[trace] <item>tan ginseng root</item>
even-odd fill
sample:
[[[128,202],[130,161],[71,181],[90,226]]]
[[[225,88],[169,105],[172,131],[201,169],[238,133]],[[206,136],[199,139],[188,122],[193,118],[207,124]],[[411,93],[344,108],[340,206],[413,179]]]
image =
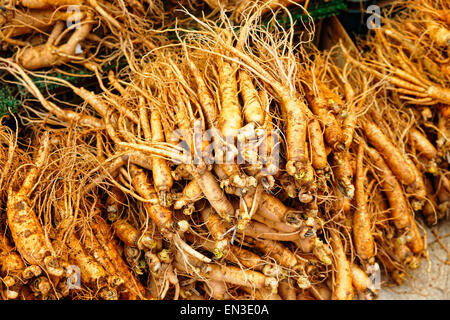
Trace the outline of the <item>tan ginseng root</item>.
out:
[[[42,168],[46,165],[49,151],[49,132],[44,132],[40,141],[40,146],[33,165],[29,170],[21,186],[18,190],[13,186],[16,181],[12,181],[8,191],[8,196],[6,212],[11,235],[17,250],[25,261],[30,264],[39,266],[45,270],[51,275],[57,277],[63,276],[64,272],[59,260],[53,256],[53,249],[39,220],[31,204],[30,197],[37,179]]]
[[[261,160],[259,159],[260,153],[258,153],[258,144],[263,143],[261,140],[265,138],[268,133],[264,127],[266,117],[260,100],[261,98],[258,91],[253,83],[253,79],[251,77],[246,71],[242,69],[238,71],[238,79],[239,93],[243,102],[243,117],[245,121],[245,126],[241,128],[238,137],[238,143],[245,146],[245,150],[241,150],[241,154],[245,160],[250,164],[245,168],[246,172],[249,172],[259,180],[262,179],[269,179],[261,177],[260,171],[262,168]]]
[[[1,69],[7,70],[15,76],[20,82],[41,104],[49,113],[53,114],[61,121],[84,126],[92,128],[96,128],[100,129],[104,128],[104,124],[99,119],[89,115],[76,112],[70,109],[63,109],[59,107],[54,103],[46,99],[39,90],[35,84],[21,66],[15,63],[11,60],[5,59],[0,57],[0,61],[6,65],[4,66],[0,66]]]
[[[256,254],[240,246],[236,245],[230,245],[227,250],[221,257],[217,256],[217,260],[221,261],[225,260],[237,265],[240,266],[257,271],[263,272],[266,275],[264,268],[268,263]],[[211,240],[205,239],[199,236],[193,234],[187,233],[185,238],[196,247],[200,247],[212,253],[216,256],[217,249],[216,242]]]
[[[95,65],[87,69],[93,69],[98,79],[100,86],[107,95],[102,96],[97,94],[82,87],[76,87],[66,82],[65,84],[73,90],[77,95],[81,97],[87,102],[102,116],[106,116],[111,106],[116,109],[123,116],[127,118],[137,125],[141,125],[143,128],[149,125],[148,123],[143,124],[140,118],[134,113],[135,108],[130,106],[131,95],[122,85],[111,70],[108,74],[108,78],[110,85],[120,93],[120,96],[113,93],[104,86],[101,79],[101,76],[98,65]],[[141,107],[141,103],[145,105],[145,99],[139,96],[139,107]],[[116,124],[117,119],[113,118],[114,124]],[[148,133],[145,129],[144,134]]]
[[[344,151],[337,151],[333,152],[331,161],[333,173],[337,182],[337,186],[339,190],[346,199],[353,199],[355,192],[355,187],[353,183],[353,169],[351,164],[350,153],[347,149]]]
[[[0,276],[5,288],[4,299],[14,299],[18,298],[23,286],[28,279],[35,276],[39,276],[42,271],[38,266],[32,266],[25,270],[26,268],[25,264],[20,256],[13,247],[4,231],[0,231]],[[3,169],[0,178],[0,187],[2,190],[7,189],[2,186],[6,185],[9,178],[10,169],[16,167],[16,162],[20,157],[17,151],[17,141],[12,131],[1,123],[3,119],[0,119],[0,144],[8,144],[8,149],[0,150],[0,164]],[[3,198],[3,192],[1,192],[0,198]]]
[[[227,225],[223,221],[220,216],[216,213],[212,207],[207,207],[200,211],[202,220],[210,234],[212,238],[215,242],[214,255],[216,258],[220,258],[224,255],[228,254],[230,243],[229,237],[226,237],[227,231]]]
[[[121,215],[124,209],[124,205],[127,200],[126,195],[118,188],[114,186],[108,191],[108,196],[105,203],[105,206],[107,214],[107,219],[111,221],[114,221],[118,219]]]
[[[308,226],[312,227],[321,224],[320,219],[312,215],[304,218],[303,212],[287,206],[279,199],[273,195],[269,193],[263,192],[261,195],[260,204],[255,214],[255,215],[268,220],[271,223],[275,223],[274,226],[279,225],[280,227],[280,223],[287,225],[287,228],[299,228],[304,226]]]
[[[327,189],[326,182],[326,177],[329,175],[325,175],[324,172],[328,171],[328,163],[326,160],[326,154],[327,154],[324,142],[321,134],[317,134],[320,132],[320,126],[317,120],[314,120],[309,123],[308,132],[310,138],[308,149],[311,145],[311,162],[317,163],[318,158],[321,164],[317,168],[315,174],[315,179],[305,185],[299,179],[294,179],[292,186],[288,179],[287,187],[289,188],[291,193],[294,186],[297,190],[297,197],[305,211],[306,215],[313,217],[317,216],[318,208],[316,199],[317,195]],[[316,128],[315,133],[314,139],[311,134],[314,130],[311,130],[311,124]],[[305,152],[308,156],[309,151]]]
[[[204,281],[210,280],[215,281],[224,282],[228,284],[249,287],[255,289],[269,289],[273,292],[277,292],[278,282],[275,278],[266,276],[259,272],[229,265],[221,264],[207,263],[181,255],[178,251],[175,256],[174,266],[181,272],[198,277]]]
[[[1,231],[0,236],[0,274],[3,283],[6,287],[6,293],[5,295],[6,299],[17,299],[27,281],[40,275],[43,271],[37,265],[26,267],[22,259],[12,246],[5,234]]]
[[[220,186],[216,178],[211,172],[207,170],[200,172],[193,166],[191,157],[187,158],[173,152],[140,144],[126,143],[121,142],[119,145],[126,147],[136,149],[151,154],[163,155],[186,164],[185,169],[189,171],[194,180],[198,183],[205,197],[217,213],[227,222],[232,222],[235,215],[235,210],[233,206],[227,198],[224,191]],[[162,227],[162,233],[171,228],[171,224],[165,224],[170,221],[171,213],[158,207],[152,206],[146,201],[144,204],[148,206],[152,220],[154,220],[159,229]],[[147,177],[143,178],[142,173],[135,165],[130,166],[133,170],[136,177],[140,180],[135,188],[139,190],[142,185],[148,184]],[[153,193],[147,186],[145,189],[141,189],[146,195]]]
[[[2,41],[10,42],[9,40],[16,37],[32,33],[34,31],[47,31],[57,21],[81,21],[85,16],[85,12],[81,11],[66,12],[62,10],[55,10],[44,9],[42,10],[29,10],[25,11],[19,10],[7,10],[5,24],[0,29],[1,33],[3,34]]]
[[[145,261],[149,269],[149,275],[147,283],[147,287],[151,296],[160,299],[164,299],[163,294],[161,288],[165,285],[161,285],[161,280],[156,278],[159,274],[163,264],[160,259],[158,255],[151,251],[147,251],[144,256]]]
[[[134,165],[130,165],[129,169],[133,186],[140,195],[145,199],[143,204],[149,217],[158,229],[162,236],[167,240],[171,242],[180,250],[204,262],[210,262],[211,260],[200,253],[196,251],[187,244],[186,244],[182,238],[183,234],[186,230],[182,231],[182,229],[187,229],[190,227],[185,219],[175,224],[173,217],[173,212],[168,208],[164,207],[157,203],[155,204],[150,201],[154,197],[154,190],[151,183],[147,175],[143,170]]]
[[[175,169],[172,172],[172,177],[173,177],[175,181],[187,180],[191,180],[192,178],[190,171],[188,169],[188,165],[186,164],[180,163],[182,164],[177,165]]]
[[[328,153],[325,146],[325,142],[336,152],[342,152],[344,149],[344,138],[342,130],[333,113],[336,109],[341,108],[343,103],[339,96],[335,94],[321,81],[314,76],[304,73],[308,82],[307,84],[303,82],[299,85],[303,87],[305,93],[305,97],[311,109],[306,109],[307,116],[310,120],[308,124],[308,138],[311,151],[311,161],[318,178],[317,184],[320,189],[325,188],[325,175],[330,169],[327,159]],[[306,203],[305,199],[311,202],[313,198],[312,194],[316,192],[313,188],[307,196],[299,192],[299,200]]]
[[[297,284],[300,289],[308,289],[311,285],[310,281],[305,271],[305,265],[303,261],[298,260],[296,256],[286,247],[278,241],[268,240],[251,240],[250,238],[249,242],[257,249],[275,261],[279,265],[285,269],[283,273],[286,272],[288,276],[293,278]]]
[[[140,231],[127,221],[123,219],[118,219],[112,223],[112,227],[116,236],[126,245],[131,247],[135,247],[141,250],[152,250],[157,246],[157,242],[156,242],[148,231],[144,233]]]
[[[152,156],[152,172],[154,185],[156,190],[158,194],[161,205],[165,207],[170,206],[171,203],[170,194],[169,194],[173,184],[173,179],[171,174],[171,170],[166,160],[162,158],[157,156]],[[151,128],[151,142],[165,142],[164,131],[161,122],[161,118],[158,110],[154,109],[151,112],[150,120]]]
[[[181,132],[181,137],[186,144],[195,161],[195,166],[192,167],[188,164],[181,164],[172,172],[172,176],[177,180],[183,179],[186,180],[190,180],[180,194],[175,195],[175,201],[173,205],[175,210],[183,209],[183,213],[186,215],[190,215],[195,209],[195,203],[204,197],[203,191],[196,179],[191,180],[192,179],[191,170],[198,170],[198,178],[204,171],[203,155],[199,153],[199,146],[196,144],[200,144],[197,137],[191,133],[193,127],[197,126],[200,121],[194,118],[194,119],[188,115],[193,113],[190,102],[186,102],[176,96],[171,99],[176,106],[175,116],[178,128]],[[181,81],[185,81],[179,68],[172,61],[172,68],[175,74]],[[181,94],[187,96],[187,92],[182,88],[177,88]],[[167,90],[168,94],[177,90]]]
[[[260,203],[261,195],[262,197],[263,188],[261,184],[258,184],[256,188],[252,188],[246,193],[240,197],[240,206],[237,212],[237,223],[236,227],[240,230],[244,230],[248,224],[252,219],[253,216],[257,210]]]
[[[211,206],[215,211],[224,221],[228,222],[232,222],[235,218],[235,210],[232,204],[227,198],[223,190],[220,186],[216,178],[210,171],[206,171],[202,173],[198,173],[194,168],[191,173],[195,180],[202,190],[205,197],[211,205]]]
[[[67,270],[68,278],[65,283],[71,281],[74,286],[80,281],[89,288],[94,291],[94,296],[107,300],[117,300],[118,298],[116,287],[124,281],[117,278],[114,268],[104,252],[100,252],[92,243],[94,239],[91,238],[90,230],[85,230],[85,234],[89,240],[88,246],[85,246],[73,227],[75,224],[75,218],[73,212],[73,200],[69,194],[70,186],[64,182],[60,188],[56,192],[56,198],[53,203],[53,207],[56,224],[56,237],[53,241],[53,245],[58,252],[63,256],[67,256],[67,261],[71,264],[79,268],[80,274],[72,273],[75,270]],[[73,289],[82,289],[74,287]],[[62,290],[61,294],[65,294]],[[105,260],[107,263],[105,267]]]
[[[311,121],[308,127],[309,139],[311,146],[311,155],[313,167],[318,175],[322,174],[328,170],[327,152],[325,148],[324,139],[334,151],[333,156],[333,170],[338,181],[339,189],[347,199],[352,199],[354,194],[354,187],[352,183],[352,176],[349,169],[349,156],[347,151],[346,153],[345,135],[333,112],[337,112],[342,109],[344,103],[339,96],[332,91],[321,81],[315,78],[313,90],[305,88],[306,96],[310,106],[318,120]],[[319,126],[319,121],[322,128],[322,131]],[[308,117],[314,118],[312,115]]]
[[[427,194],[427,198],[423,206],[422,210],[422,214],[425,220],[425,223],[429,226],[434,225],[438,222],[439,218],[437,199],[433,185],[432,181],[428,176],[423,178],[425,189]]]
[[[264,223],[282,232],[294,232],[306,227],[305,221],[300,217],[300,213],[295,211],[296,210],[287,207],[280,201],[271,195],[263,191],[262,187],[260,184],[256,189],[240,198],[238,217],[242,217],[238,221],[237,228],[243,231],[252,219],[259,222]]]
[[[124,282],[124,285],[127,289],[129,293],[129,299],[146,299],[150,298],[147,293],[145,288],[130,269],[122,257],[118,244],[116,242],[109,226],[100,216],[95,216],[93,221],[90,224],[96,239],[105,253],[108,260],[110,260],[113,265],[118,276],[122,278]]]
[[[274,129],[273,119],[272,114],[269,112],[270,106],[267,90],[260,90],[259,93],[261,103],[265,108],[265,118],[263,127],[264,133],[262,136],[257,134],[260,140],[258,141],[259,145],[258,149],[259,161],[263,164],[263,168],[260,170],[263,177],[259,179],[265,190],[269,190],[273,188],[275,184],[275,179],[273,176],[279,172],[279,165],[278,160],[280,144],[281,139]],[[258,178],[259,173],[253,174]]]
[[[411,146],[415,151],[416,156],[419,158],[424,158],[429,161],[437,160],[438,152],[435,147],[422,132],[415,128],[411,128],[409,132],[409,137]],[[429,172],[432,173],[434,172]]]
[[[336,195],[340,197],[344,206],[349,206],[351,200],[354,196],[353,171],[351,167],[349,149],[353,136],[356,118],[353,114],[345,118],[341,125],[334,114],[342,112],[344,101],[320,80],[314,77],[310,85],[304,85],[305,94],[310,106],[314,113],[319,119],[322,126],[325,140],[330,147],[334,150],[331,156],[331,165],[334,176],[337,181],[338,188],[340,192]],[[346,87],[347,100],[353,99],[354,93],[344,76],[341,76],[345,89]]]
[[[153,202],[143,202],[144,206],[153,221],[163,234],[173,231],[172,211],[169,209]],[[132,178],[132,183],[138,194],[140,194],[144,199],[149,200],[155,197],[155,191],[152,185],[150,180],[144,170],[134,165],[129,165],[129,171]]]
[[[20,161],[21,157],[18,152],[17,143],[17,132],[15,133],[6,125],[4,125],[3,120],[7,118],[8,116],[4,117],[0,117],[0,143],[4,146],[8,145],[0,150],[0,164],[2,167],[2,171],[0,175],[0,191],[1,189],[0,195],[1,199],[6,190],[6,186],[10,178],[10,173],[11,169],[15,168],[17,163]]]
[[[363,165],[364,151],[365,147],[363,142],[360,142],[357,152],[356,161],[355,186],[355,197],[356,209],[353,215],[352,228],[354,245],[358,256],[363,261],[368,261],[375,256],[375,245],[372,233],[373,226],[372,225],[372,217],[367,204],[368,200],[366,190],[366,170]]]
[[[412,199],[410,200],[412,208],[416,212],[421,211],[425,213],[430,211],[423,206],[429,206],[433,200],[432,199],[434,191],[428,192],[427,189],[426,182],[427,178],[424,172],[428,172],[435,175],[439,172],[436,160],[438,159],[438,151],[425,135],[415,128],[411,128],[409,131],[409,142],[412,152],[415,156],[413,160],[406,158],[410,165],[410,166],[414,171],[416,178],[415,182],[408,186],[406,189]]]
[[[432,18],[432,16],[425,14],[425,26],[427,35],[432,39],[433,43],[439,46],[446,48],[450,45],[450,28],[444,24],[441,23]]]
[[[405,37],[402,33],[395,29],[391,26],[386,25],[386,28],[383,28],[383,33],[392,40],[397,42],[402,46],[402,50],[405,54],[413,56],[416,60],[414,62],[418,61],[419,63],[423,65],[423,70],[429,72],[429,77],[435,80],[440,81],[446,77],[444,76],[450,74],[448,67],[448,63],[440,64],[436,63],[432,56],[428,55],[425,47],[421,46],[413,39],[409,37]]]
[[[218,128],[219,111],[216,102],[207,85],[204,77],[199,69],[196,65],[191,58],[185,47],[185,52],[186,62],[193,76],[194,80],[196,84],[196,90],[199,102],[201,106],[204,115],[207,128],[210,129]]]
[[[126,285],[124,285],[125,280],[119,274],[114,263],[97,239],[90,230],[84,233],[84,237],[82,240],[83,248],[85,248],[87,254],[91,255],[104,269],[108,275],[108,286],[116,292],[117,298],[121,298],[124,294],[130,300],[136,299],[135,295],[129,292],[129,290]]]
[[[107,300],[117,300],[118,296],[117,291],[109,287],[108,280],[109,275],[100,263],[92,256],[91,256],[83,246],[80,240],[76,237],[74,233],[72,233],[66,237],[65,245],[67,246],[68,250],[69,261],[70,261],[80,268],[81,282],[95,288],[95,295],[97,295],[101,298]]]
[[[352,276],[350,263],[347,258],[342,242],[341,237],[337,230],[332,229],[328,229],[330,236],[330,240],[333,251],[334,269],[334,280],[332,296],[332,300],[353,300],[354,296],[354,291],[352,283]]]
[[[328,88],[321,80],[314,77],[310,77],[309,85],[304,84],[305,96],[313,112],[318,118],[324,132],[323,135],[328,145],[337,151],[342,151],[345,149],[343,132],[336,118],[332,112],[333,108],[333,105],[343,106],[344,105],[343,101]]]
[[[153,297],[154,296],[161,300],[165,298],[169,291],[170,285],[174,285],[174,291],[171,298],[177,301],[180,297],[183,298],[183,294],[178,277],[178,273],[173,265],[174,253],[175,247],[171,249],[163,249],[157,253],[153,253],[148,250],[145,255],[145,259],[150,270],[149,285],[149,289]]]
[[[89,6],[93,9],[97,11],[103,20],[105,20],[109,27],[113,26],[120,31],[125,33],[124,27],[110,14],[101,6],[99,4],[97,0],[22,0],[18,3],[25,7],[32,9],[49,9],[56,8],[60,6],[76,6],[74,7],[83,6],[81,7]],[[141,39],[141,41],[147,44],[152,49],[154,48],[153,44],[147,41]],[[125,7],[122,7],[123,10],[126,10]],[[110,2],[109,4],[111,7],[112,5]],[[113,29],[110,30],[113,31]]]
[[[269,193],[263,192],[261,195],[260,205],[259,205],[255,215],[268,220],[271,223],[275,223],[274,226],[281,223],[285,224],[292,229],[293,228],[299,228],[305,226],[312,226],[320,223],[317,218],[313,216],[304,218],[303,212],[287,206],[279,199],[273,195]]]
[[[171,100],[175,106],[175,117],[178,128],[181,133],[181,137],[186,145],[188,150],[194,158],[194,163],[195,167],[200,173],[209,168],[205,163],[206,159],[211,160],[206,155],[208,148],[212,147],[208,140],[204,138],[205,133],[204,131],[205,125],[200,105],[196,108],[200,116],[199,120],[195,115],[195,111],[190,100],[189,95],[184,87],[179,86],[173,90],[167,90],[167,92],[172,94]],[[173,64],[174,74],[184,83],[184,79],[182,74],[177,65]],[[190,173],[188,173],[189,177],[188,179],[192,179]],[[180,99],[180,94],[184,98]],[[211,163],[208,160],[208,165]]]
[[[393,238],[389,243],[383,243],[383,248],[388,254],[392,260],[396,262],[404,271],[408,267],[412,269],[416,269],[420,265],[420,261],[417,256],[414,255],[407,245],[406,240],[404,235],[402,235]]]
[[[365,76],[361,74],[362,80],[362,88],[360,89],[360,93],[358,101],[355,101],[355,93],[345,74],[341,77],[343,78],[345,95],[346,97],[347,110],[341,112],[343,120],[342,121],[342,130],[343,132],[345,149],[348,150],[350,147],[354,138],[355,130],[359,118],[357,114],[366,104],[367,98],[367,93],[369,89],[369,82]]]
[[[380,251],[377,257],[386,270],[389,275],[390,278],[398,285],[402,285],[406,277],[406,271],[404,267],[398,262],[394,261],[386,252]]]
[[[0,271],[1,281],[5,288],[5,296],[2,298],[9,300],[18,298],[22,286],[20,277],[22,272],[25,268],[25,264],[21,259],[18,253],[14,251],[14,248],[10,245],[9,241],[3,233],[0,233]]]
[[[55,66],[70,62],[76,62],[84,58],[82,54],[83,50],[80,43],[88,36],[93,26],[93,16],[91,12],[86,12],[86,17],[76,25],[73,26],[74,31],[66,43],[57,47],[57,42],[64,29],[64,22],[59,21],[55,24],[51,33],[46,43],[35,47],[24,48],[17,53],[16,58],[17,62],[26,69],[31,70]]]
[[[261,216],[271,221],[278,222],[276,221],[285,222],[288,224],[296,225],[299,223],[297,215],[289,215],[290,208],[289,208],[281,201],[273,195],[269,193],[264,192],[261,196],[261,202],[256,213]]]
[[[247,124],[254,124],[256,128],[264,125],[265,117],[264,111],[262,107],[262,103],[260,101],[260,96],[257,90],[249,73],[242,69],[238,71],[238,75],[239,91],[243,101],[243,111],[244,119]]]
[[[129,272],[127,267],[123,262],[120,255],[119,250],[112,239],[108,245],[104,245],[104,238],[97,233],[96,235],[89,229],[83,231],[83,244],[87,254],[90,254],[104,269],[108,275],[108,285],[112,290],[116,291],[117,298],[123,299],[124,297],[129,300],[134,300],[140,298],[144,298],[140,294],[145,292],[143,288],[133,274]],[[105,234],[110,231],[105,224],[103,227]],[[134,287],[133,283],[137,283]]]
[[[293,232],[281,232],[263,223],[252,220],[248,225],[246,229],[242,230],[238,230],[238,233],[241,234],[258,239],[264,239],[280,241],[293,241],[293,242],[298,240],[300,235],[300,229]]]
[[[113,221],[111,226],[115,234],[126,246],[139,248],[139,250],[151,250],[158,247],[158,241],[153,237],[149,231],[143,232],[139,230],[127,220],[121,217],[121,213],[125,208],[124,207],[125,194],[113,186],[110,191],[111,192],[107,199],[105,204],[108,215],[108,220]]]
[[[450,89],[439,85],[432,82],[423,76],[416,70],[408,70],[379,62],[375,63],[369,60],[363,62],[356,60],[342,44],[341,48],[348,59],[354,64],[363,70],[372,74],[381,80],[385,80],[395,87],[394,90],[401,94],[400,98],[405,99],[409,104],[428,105],[439,103],[450,104]],[[407,64],[411,69],[411,64]],[[389,71],[390,74],[386,76]]]
[[[441,206],[447,207],[447,211],[450,200],[450,184],[449,173],[448,171],[444,171],[437,180],[435,184],[436,186],[436,194]]]
[[[351,266],[352,280],[353,286],[358,293],[362,293],[366,299],[373,299],[373,296],[376,296],[378,293],[377,289],[375,288],[366,272],[362,270],[359,266],[354,263]]]
[[[406,159],[410,166],[413,170],[415,174],[416,178],[415,182],[407,187],[406,189],[408,193],[408,197],[412,198],[410,201],[412,209],[416,212],[423,210],[424,205],[427,200],[427,192],[424,179],[424,174],[420,170],[413,160],[406,158]]]
[[[387,198],[390,206],[390,215],[396,228],[400,232],[406,232],[407,243],[411,250],[416,254],[422,252],[424,245],[416,224],[414,217],[411,215],[409,207],[402,188],[400,184],[395,176],[381,156],[375,149],[367,147],[366,151],[369,157],[375,166],[376,175],[380,177],[383,191]]]
[[[301,212],[286,206],[278,199],[272,195],[267,193],[262,193],[261,202],[255,215],[253,220],[261,224],[271,226],[271,229],[281,233],[298,235],[296,239],[292,240],[303,252],[307,253],[311,252],[323,263],[327,265],[331,263],[331,249],[318,238],[316,233],[321,227],[323,223],[319,218],[309,217],[304,220],[301,216]]]
[[[16,4],[32,9],[46,9],[60,6],[65,5],[70,5],[83,4],[85,0],[21,0],[16,2],[18,3]]]
[[[450,104],[445,105],[441,104],[443,105],[439,105],[438,119],[437,128],[437,132],[436,149],[437,147],[439,157],[447,160],[447,163],[450,158]]]
[[[267,218],[257,213],[256,213],[252,216],[252,220],[268,225],[270,225],[272,228],[281,232],[285,232],[287,233],[292,232],[296,232],[300,230],[302,230],[302,234],[303,233],[303,229],[307,229],[310,233],[314,233],[309,230],[311,229],[305,228],[306,224],[305,222],[300,223],[297,226],[288,224],[280,221],[274,221]]]
[[[328,169],[327,153],[326,151],[325,144],[321,127],[319,121],[308,110],[307,113],[309,116],[309,121],[307,130],[308,138],[309,145],[311,149],[310,154],[311,162],[312,166],[315,170],[315,173],[319,176],[323,176]],[[301,202],[309,202],[313,200],[313,197],[311,196],[311,192],[307,193],[302,193],[300,190],[298,197]],[[311,188],[313,194],[315,190]]]
[[[238,151],[236,145],[236,140],[243,123],[240,104],[238,98],[238,89],[236,75],[236,71],[237,67],[226,61],[218,57],[218,77],[219,85],[220,105],[221,105],[218,122],[218,126],[223,140],[221,146],[223,151],[223,155],[220,165],[228,177],[226,181],[221,181],[221,185],[226,186],[230,185],[241,188],[244,194],[249,186],[256,186],[256,179],[253,177],[248,177],[242,173],[239,165],[237,162]]]
[[[313,253],[322,263],[327,264],[331,264],[330,255],[330,250],[325,249],[325,246],[322,241],[318,238],[316,233],[317,225],[313,220],[305,220],[301,226],[294,226],[278,221],[273,221],[262,216],[258,214],[254,214],[253,220],[260,223],[264,225],[269,225],[274,231],[286,234],[298,234],[297,239],[291,241],[304,253]]]
[[[401,183],[408,185],[414,182],[416,178],[414,171],[410,166],[398,148],[393,145],[393,144],[377,125],[370,120],[365,119],[361,122],[365,136],[369,141],[381,155],[391,170],[399,180]]]
[[[389,206],[386,200],[387,200],[382,191],[382,185],[377,188],[373,188],[369,190],[368,195],[370,195],[370,199],[368,203],[369,208],[373,208],[371,210],[375,218],[375,222],[374,237],[377,242],[384,239],[391,240],[394,236],[394,228],[390,227],[389,210]]]
[[[118,152],[109,158],[102,161],[100,166],[96,168],[101,171],[84,190],[86,194],[88,192],[100,184],[104,182],[108,177],[112,178],[116,178],[120,174],[122,167],[127,166],[131,163],[139,166],[148,170],[151,170],[151,156],[140,151],[130,151],[126,152]],[[114,218],[115,212],[109,212],[109,217]],[[115,185],[116,189],[121,189],[123,192],[122,186]],[[155,198],[155,203],[159,200]],[[115,209],[109,208],[113,210]]]
[[[222,46],[233,55],[240,59],[239,64],[252,68],[252,70],[258,77],[261,80],[271,87],[275,92],[276,96],[279,100],[280,105],[284,115],[287,155],[286,172],[290,175],[301,181],[305,185],[309,183],[313,180],[314,176],[313,170],[308,158],[307,151],[307,117],[306,113],[308,108],[302,99],[298,96],[297,92],[293,92],[290,87],[278,81],[248,54],[228,44],[223,39],[217,38]]]
[[[195,205],[194,207],[195,202],[201,200],[204,196],[203,192],[196,180],[190,180],[186,185],[183,190],[181,194],[176,195],[176,200],[173,205],[175,210],[183,210],[184,215],[191,215],[195,210]]]
[[[201,164],[193,163],[192,159],[178,166],[182,166],[183,174],[187,174],[193,179],[188,185],[186,191],[179,201],[175,204],[176,208],[187,207],[185,212],[188,213],[196,200],[200,195],[199,191],[202,191],[203,195],[209,202],[219,216],[227,222],[231,222],[234,219],[235,211],[232,205],[228,200],[224,191],[219,184],[215,176],[208,170],[204,170]],[[207,124],[212,132],[213,145],[215,145],[222,138],[216,132],[217,124],[219,116],[215,102],[209,91],[203,78],[195,64],[190,59],[186,50],[186,58],[190,69],[194,76],[197,86],[199,102]],[[177,106],[176,119],[179,128],[183,133],[183,137],[190,148],[192,157],[198,156],[199,142],[191,134],[192,127],[197,125],[195,121],[188,115],[193,113],[188,99],[182,102],[175,95],[172,102]],[[172,70],[181,81],[184,81],[182,74],[176,65],[172,62]],[[182,93],[187,94],[185,88],[175,88]]]

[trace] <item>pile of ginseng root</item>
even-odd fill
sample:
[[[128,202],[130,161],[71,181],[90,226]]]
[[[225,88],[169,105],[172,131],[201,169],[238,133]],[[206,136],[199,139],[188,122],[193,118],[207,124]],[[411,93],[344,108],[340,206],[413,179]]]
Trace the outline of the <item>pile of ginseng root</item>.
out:
[[[16,58],[0,58],[0,69],[30,94],[22,101],[22,111],[1,121],[0,176],[0,270],[2,299],[101,299],[273,300],[376,299],[380,286],[392,281],[400,285],[411,271],[427,261],[427,236],[424,225],[444,224],[449,214],[449,69],[443,67],[448,59],[450,25],[441,18],[437,1],[419,1],[427,10],[416,11],[412,5],[393,18],[382,18],[383,26],[359,42],[359,52],[341,45],[322,53],[313,46],[314,27],[309,23],[300,39],[294,35],[294,25],[285,29],[274,20],[262,27],[259,10],[250,11],[236,26],[222,11],[214,21],[189,15],[197,30],[175,29],[178,37],[152,49],[133,46],[133,28],[114,37],[129,37],[113,52],[127,56],[127,66],[104,73],[99,63],[94,78],[99,83],[95,91],[49,75],[44,68],[62,63],[48,64],[38,71]],[[39,89],[33,79],[37,77],[67,89],[61,97]],[[347,59],[344,67],[334,62],[336,53]],[[447,34],[447,43],[433,38]],[[430,22],[439,30],[428,31]],[[98,18],[110,26],[105,16]],[[158,32],[158,43],[165,33]]]

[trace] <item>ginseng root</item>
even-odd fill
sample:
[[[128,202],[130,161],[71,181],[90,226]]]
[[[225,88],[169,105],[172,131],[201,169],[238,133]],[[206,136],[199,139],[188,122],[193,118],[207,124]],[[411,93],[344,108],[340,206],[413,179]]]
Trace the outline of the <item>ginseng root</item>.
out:
[[[57,277],[63,276],[63,270],[59,265],[58,260],[52,256],[52,249],[46,237],[44,230],[33,209],[29,196],[32,191],[40,171],[45,165],[47,160],[49,149],[49,133],[45,132],[41,139],[41,146],[35,159],[35,163],[28,173],[19,189],[14,189],[12,183],[8,191],[7,210],[8,225],[16,247],[21,256],[29,263],[33,265],[45,266],[49,273]]]

